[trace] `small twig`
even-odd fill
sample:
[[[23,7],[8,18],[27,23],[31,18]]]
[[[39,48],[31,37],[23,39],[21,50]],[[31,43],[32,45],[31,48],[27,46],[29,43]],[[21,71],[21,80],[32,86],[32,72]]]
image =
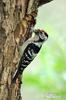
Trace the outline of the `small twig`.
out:
[[[54,0],[39,0],[39,5],[37,6],[40,6],[50,2]]]

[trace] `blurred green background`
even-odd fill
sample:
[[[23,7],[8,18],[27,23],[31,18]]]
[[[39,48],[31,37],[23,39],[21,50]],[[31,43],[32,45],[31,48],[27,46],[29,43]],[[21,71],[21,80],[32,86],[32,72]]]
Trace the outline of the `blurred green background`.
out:
[[[34,60],[25,70],[23,74],[23,79],[22,90],[22,94],[23,100],[66,100],[66,0],[55,0],[52,2],[47,4],[40,7],[38,11],[37,22],[35,28],[38,28],[43,29],[48,32],[49,37],[47,41],[44,44],[41,50],[38,55]]]

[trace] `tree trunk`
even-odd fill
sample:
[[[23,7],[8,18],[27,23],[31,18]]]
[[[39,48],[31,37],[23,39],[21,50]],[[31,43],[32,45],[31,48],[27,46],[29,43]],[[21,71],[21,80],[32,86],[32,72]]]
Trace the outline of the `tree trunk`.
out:
[[[37,9],[39,6],[48,2],[52,0],[43,0],[39,5],[39,1],[41,0],[0,0],[0,100],[22,100],[21,95],[21,90],[20,92],[21,86],[21,76],[20,79],[16,81],[16,84],[12,84],[11,82],[13,75],[15,71],[18,67],[19,56],[19,52],[15,42],[16,40],[19,46],[20,47],[21,47],[23,43],[20,39],[20,35],[22,37],[25,42],[31,35],[31,27],[34,27],[36,19],[35,19],[37,15]]]

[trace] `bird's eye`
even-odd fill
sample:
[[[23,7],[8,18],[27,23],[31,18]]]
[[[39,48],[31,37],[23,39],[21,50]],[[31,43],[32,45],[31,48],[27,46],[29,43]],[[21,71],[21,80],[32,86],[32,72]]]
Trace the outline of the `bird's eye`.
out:
[[[44,36],[44,37],[48,38],[48,35],[46,31],[42,31],[42,33]]]
[[[44,35],[43,34],[39,34],[39,38],[43,40],[44,39]]]

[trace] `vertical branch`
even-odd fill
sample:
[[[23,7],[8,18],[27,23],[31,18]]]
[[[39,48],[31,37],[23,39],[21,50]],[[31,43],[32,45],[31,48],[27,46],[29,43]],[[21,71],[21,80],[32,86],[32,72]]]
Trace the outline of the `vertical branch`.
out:
[[[27,12],[28,4],[29,0],[21,0],[22,6],[22,18],[24,18]]]

